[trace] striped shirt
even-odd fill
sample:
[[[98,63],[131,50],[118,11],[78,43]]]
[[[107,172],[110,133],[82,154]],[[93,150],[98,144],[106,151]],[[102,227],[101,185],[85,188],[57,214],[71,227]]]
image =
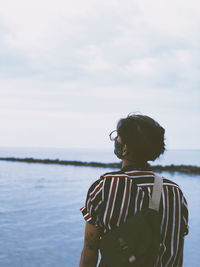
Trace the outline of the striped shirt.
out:
[[[149,203],[149,198],[152,192],[155,174],[151,171],[127,170],[125,168],[121,170],[123,171],[108,173],[104,175],[98,180],[92,184],[88,191],[85,206],[80,209],[86,221],[103,229],[104,233],[122,224],[131,216],[142,209],[148,207]],[[188,212],[186,200],[181,190],[177,184],[169,180],[164,178],[159,212],[161,221],[161,243],[155,267],[173,267],[182,266],[184,236],[188,233]],[[107,267],[104,265],[100,264],[101,267]]]

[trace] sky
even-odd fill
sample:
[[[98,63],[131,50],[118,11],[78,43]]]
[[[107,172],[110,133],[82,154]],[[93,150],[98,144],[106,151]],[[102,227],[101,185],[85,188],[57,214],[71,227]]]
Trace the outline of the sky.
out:
[[[125,117],[131,112],[137,112],[151,117],[158,121],[166,130],[166,144],[168,149],[200,149],[199,137],[200,133],[200,110],[199,106],[200,98],[200,3],[196,0],[156,0],[152,1],[146,0],[72,0],[36,0],[32,1],[22,0],[0,0],[1,5],[0,14],[0,118],[1,130],[0,147],[31,147],[110,148],[109,133],[116,128],[116,124],[119,119]]]

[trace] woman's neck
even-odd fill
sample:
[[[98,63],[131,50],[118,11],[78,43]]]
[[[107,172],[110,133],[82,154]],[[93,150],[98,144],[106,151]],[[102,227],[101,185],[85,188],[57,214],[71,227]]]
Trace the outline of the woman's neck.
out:
[[[123,159],[122,162],[122,168],[133,165],[136,165],[135,162],[125,159]]]
[[[132,160],[124,159],[122,161],[122,168],[129,167],[127,166],[132,166],[133,168],[144,169],[148,168],[149,166],[150,165],[146,162],[136,162]]]

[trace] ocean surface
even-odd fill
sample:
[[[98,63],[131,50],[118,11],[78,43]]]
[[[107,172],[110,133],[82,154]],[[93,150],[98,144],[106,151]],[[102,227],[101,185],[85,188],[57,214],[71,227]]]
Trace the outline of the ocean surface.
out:
[[[79,210],[84,204],[87,191],[90,185],[104,173],[113,170],[100,168],[51,165],[0,161],[0,267],[74,267],[78,266],[81,251],[83,243],[84,221]],[[198,267],[200,260],[199,248],[200,240],[200,214],[199,210],[200,198],[200,175],[189,175],[176,172],[172,173],[162,172],[162,175],[178,183],[182,189],[188,201],[190,216],[190,232],[185,241],[185,248],[184,267]],[[26,157],[74,160],[106,162],[119,162],[112,154],[112,151],[95,150],[61,149],[52,149],[0,148],[0,157]],[[200,166],[200,150],[184,150],[180,151],[176,150],[167,152],[166,156],[159,160],[158,164],[164,165],[169,164],[185,164]]]

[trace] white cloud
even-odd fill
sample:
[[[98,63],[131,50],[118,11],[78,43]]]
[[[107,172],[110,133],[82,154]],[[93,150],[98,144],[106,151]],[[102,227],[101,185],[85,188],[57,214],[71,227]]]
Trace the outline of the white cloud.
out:
[[[183,64],[172,51],[186,50],[193,54],[193,58],[199,56],[199,51],[193,49],[199,40],[198,32],[200,21],[197,10],[198,3],[193,0],[189,9],[186,2],[173,1],[164,2],[156,1],[152,2],[146,1],[135,2],[134,4],[130,1],[121,2],[91,1],[77,1],[71,2],[67,1],[40,1],[29,2],[20,0],[16,2],[12,1],[3,1],[4,5],[0,12],[7,34],[4,33],[4,48],[7,52],[11,62],[11,68],[2,69],[4,74],[23,76],[45,77],[52,80],[86,80],[91,81],[91,71],[95,80],[105,80],[118,83],[119,75],[123,80],[128,78],[131,82],[132,74],[139,75],[139,81],[148,73],[154,77],[154,82],[159,79],[157,71],[163,81],[165,77],[165,70],[172,66],[177,77]],[[195,64],[191,59],[190,70],[194,74]],[[157,62],[156,67],[153,62]]]
[[[139,111],[148,114],[167,124],[172,133],[183,115],[196,118],[190,122],[193,129],[197,123],[198,105],[199,94],[200,70],[199,60],[200,56],[199,42],[200,6],[197,0],[186,1],[175,0],[150,2],[146,0],[136,1],[103,0],[69,1],[60,0],[56,1],[38,0],[33,1],[17,0],[2,0],[0,12],[0,105],[3,110],[7,110],[10,115],[1,115],[2,125],[5,129],[6,144],[11,141],[7,137],[6,132],[12,132],[14,126],[19,133],[26,132],[26,125],[31,126],[24,114],[29,114],[34,122],[34,129],[43,129],[45,134],[36,135],[35,143],[50,145],[53,141],[45,137],[49,131],[55,132],[51,125],[56,125],[59,131],[58,140],[64,140],[64,133],[67,129],[62,124],[65,120],[75,132],[80,131],[81,127],[90,129],[92,124],[99,132],[94,134],[100,137],[111,124],[114,129],[114,123],[120,116],[125,116],[132,111]],[[192,140],[183,142],[173,133],[170,138],[172,146],[194,147],[197,140],[197,135],[194,131]],[[89,146],[95,146],[95,140],[90,130],[86,131],[85,137]],[[79,123],[74,125],[70,120],[72,114],[78,117]],[[180,131],[187,132],[184,125],[180,125]],[[26,145],[31,140],[31,135],[30,139],[24,138]],[[7,125],[6,118],[14,123]],[[47,121],[48,125],[39,121]],[[23,137],[20,142],[23,144]]]

